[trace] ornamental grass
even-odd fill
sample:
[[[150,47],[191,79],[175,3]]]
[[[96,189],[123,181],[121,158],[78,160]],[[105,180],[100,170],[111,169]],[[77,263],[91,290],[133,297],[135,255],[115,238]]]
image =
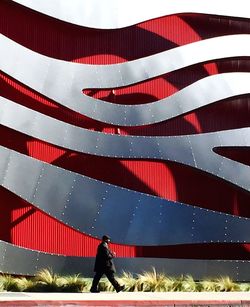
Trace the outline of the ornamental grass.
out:
[[[176,291],[181,292],[211,292],[250,291],[250,283],[244,283],[234,282],[229,276],[222,276],[213,279],[209,278],[197,281],[190,275],[184,275],[177,277],[172,277],[168,276],[163,273],[157,272],[155,268],[152,268],[152,271],[144,272],[140,274],[133,275],[128,272],[124,272],[117,279],[120,284],[125,285],[125,291],[131,292],[135,292],[139,291],[144,292],[172,292]],[[89,292],[93,278],[84,278],[79,275],[61,276],[54,273],[51,269],[45,268],[45,269],[38,271],[34,277],[17,277],[9,275],[0,275],[0,291],[25,292]],[[106,278],[102,278],[99,284],[100,291],[114,291],[113,287]]]

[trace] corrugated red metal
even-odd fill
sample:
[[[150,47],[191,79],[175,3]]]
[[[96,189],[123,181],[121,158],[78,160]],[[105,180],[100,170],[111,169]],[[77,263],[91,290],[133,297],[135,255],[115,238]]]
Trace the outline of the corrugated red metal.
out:
[[[0,206],[0,217],[1,221],[0,236],[1,239],[19,245],[36,250],[67,255],[80,256],[94,256],[96,252],[96,247],[99,241],[96,239],[83,234],[61,223],[37,209],[1,187],[0,190],[1,199]],[[124,256],[131,257],[135,256],[135,247],[117,245],[113,245],[112,248],[116,251],[118,256]]]
[[[120,30],[94,30],[67,24],[31,11],[10,1],[1,1],[0,6],[0,24],[1,32],[15,41],[35,51],[55,58],[82,63],[99,64],[117,63],[150,55],[182,45],[214,36],[242,33],[250,33],[250,22],[245,20],[187,14],[160,18]],[[250,211],[247,205],[250,199],[250,194],[207,174],[174,163],[157,161],[122,160],[99,157],[76,153],[22,135],[0,126],[0,144],[19,151],[39,159],[104,181],[147,193],[211,209],[250,217]],[[215,104],[166,122],[142,127],[116,127],[98,122],[71,111],[29,89],[2,73],[0,83],[1,95],[40,112],[75,125],[108,133],[135,135],[176,135],[207,132],[250,126],[250,95]],[[97,241],[58,222],[1,188],[0,190],[1,212],[4,222],[4,228],[1,227],[0,238],[13,243],[35,249],[69,255],[86,256],[94,256]],[[150,102],[166,97],[201,78],[221,72],[234,71],[250,71],[250,60],[246,59],[230,59],[195,65],[128,87],[93,91],[85,89],[84,93],[98,98],[117,103],[129,104]],[[219,259],[228,254],[231,258],[250,258],[247,246],[232,245],[210,246],[159,247],[155,248],[113,245],[119,256],[147,256],[192,257],[196,256],[210,258],[216,254]],[[249,161],[249,156],[245,156],[244,161]]]

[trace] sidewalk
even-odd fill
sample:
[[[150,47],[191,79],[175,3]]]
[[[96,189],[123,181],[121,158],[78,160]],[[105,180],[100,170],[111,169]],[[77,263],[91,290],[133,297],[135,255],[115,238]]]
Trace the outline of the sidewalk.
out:
[[[0,306],[69,306],[122,306],[126,307],[135,306],[173,306],[177,305],[188,306],[238,306],[250,306],[250,292],[168,292],[163,293],[161,292],[128,292],[116,293],[112,292],[90,293],[28,293],[6,292],[0,292]]]

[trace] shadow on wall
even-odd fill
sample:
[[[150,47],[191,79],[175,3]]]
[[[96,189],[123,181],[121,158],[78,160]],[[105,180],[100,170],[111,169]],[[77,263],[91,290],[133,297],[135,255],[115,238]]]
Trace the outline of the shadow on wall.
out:
[[[0,2],[0,24],[1,32],[15,41],[35,51],[54,58],[65,60],[96,64],[129,61],[173,48],[186,43],[190,33],[193,32],[192,41],[222,35],[241,33],[250,33],[250,21],[210,16],[185,15],[164,17],[158,20],[165,22],[165,28],[152,26],[155,21],[148,21],[143,24],[119,30],[94,30],[71,25],[37,13],[6,0]],[[65,151],[59,154],[59,148],[22,135],[0,126],[0,144],[41,159],[48,159],[48,153],[53,152],[53,164],[69,169],[94,178],[150,194],[171,196],[168,189],[174,189],[176,200],[186,203],[198,205],[207,208],[250,217],[250,212],[248,206],[250,194],[202,172],[173,163],[161,163],[159,177],[168,173],[174,178],[173,186],[169,187],[163,179],[160,193],[155,191],[152,173],[149,166],[152,161],[129,161],[130,168],[125,167],[120,160],[97,157]],[[122,134],[135,135],[177,135],[201,133],[249,126],[249,95],[221,102],[198,110],[185,116],[154,125],[142,127],[121,128]],[[145,82],[144,88],[140,84],[117,90],[114,95],[111,90],[103,91],[92,91],[92,95],[99,95],[101,99],[121,104],[142,103],[155,101],[200,79],[214,73],[230,71],[250,71],[248,59],[232,59],[194,65]],[[31,91],[20,91],[21,84],[10,79],[10,85],[3,81],[0,86],[5,97],[43,113],[78,126],[105,132],[113,131],[114,127],[94,121],[67,109]],[[137,256],[192,257],[222,257],[249,259],[249,254],[242,245],[212,245],[137,248]],[[11,241],[12,228],[30,217],[35,211],[26,203],[18,199],[0,187],[1,203],[4,209],[0,211],[4,227],[0,227],[1,235],[6,241]],[[169,39],[169,34],[174,25],[179,42]],[[22,210],[22,215],[14,221],[12,219],[14,210]],[[161,92],[157,85],[160,81],[165,80],[166,91]],[[7,210],[4,206],[6,198],[11,206]],[[154,88],[151,92],[146,92],[148,87]],[[40,152],[44,148],[44,155]]]

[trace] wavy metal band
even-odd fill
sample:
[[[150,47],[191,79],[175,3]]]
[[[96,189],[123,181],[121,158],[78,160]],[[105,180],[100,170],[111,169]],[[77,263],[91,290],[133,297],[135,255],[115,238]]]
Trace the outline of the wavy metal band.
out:
[[[35,90],[65,106],[84,115],[99,121],[122,126],[137,126],[157,123],[180,115],[219,100],[237,95],[249,93],[249,77],[247,73],[236,73],[216,75],[202,79],[171,96],[156,102],[140,105],[122,105],[106,102],[84,95],[81,89],[94,88],[114,88],[132,84],[155,77],[168,72],[194,64],[214,59],[232,57],[250,56],[250,35],[234,35],[209,39],[176,48],[154,55],[125,63],[110,65],[90,65],[67,62],[46,57],[32,51],[20,45],[1,35],[0,40],[0,52],[2,56],[0,60],[0,68],[7,74]],[[213,91],[209,90],[213,86]]]
[[[149,258],[116,258],[115,262],[118,273],[120,274],[124,271],[136,274],[152,270],[152,263],[158,272],[164,272],[171,276],[190,275],[195,279],[200,280],[212,275],[213,277],[226,275],[231,277],[234,281],[242,281],[249,280],[250,268],[250,261],[233,260],[205,260],[183,259],[171,259]],[[65,275],[70,274],[80,274],[86,277],[93,276],[94,258],[88,257],[81,257],[67,256],[45,253],[29,249],[16,246],[0,240],[0,271],[8,274],[23,275],[35,275],[37,271],[48,267],[52,268],[54,273]]]
[[[116,243],[138,245],[159,245],[214,242],[250,242],[250,219],[226,214],[167,200],[108,184],[40,161],[0,146],[0,184],[5,188],[57,219],[74,228],[95,237],[101,238],[104,233],[109,233]]]
[[[214,2],[195,0],[189,0],[167,1],[163,0],[151,1],[138,1],[128,0],[124,1],[110,0],[76,0],[72,1],[68,0],[60,1],[62,0],[13,0],[13,1],[39,12],[67,22],[86,27],[105,29],[114,29],[126,27],[151,19],[167,15],[183,13],[197,13],[219,15],[238,17],[250,18],[249,8],[247,0],[230,1],[224,0],[218,0]]]
[[[0,96],[0,124],[25,134],[65,148],[84,153],[100,156],[131,159],[150,159],[172,161],[193,167],[206,172],[212,174],[250,192],[250,167],[216,154],[213,150],[216,147],[231,146],[229,147],[250,146],[250,128],[246,128],[196,135],[192,135],[164,137],[126,136],[107,134],[77,127],[63,122],[37,112],[22,106]]]

